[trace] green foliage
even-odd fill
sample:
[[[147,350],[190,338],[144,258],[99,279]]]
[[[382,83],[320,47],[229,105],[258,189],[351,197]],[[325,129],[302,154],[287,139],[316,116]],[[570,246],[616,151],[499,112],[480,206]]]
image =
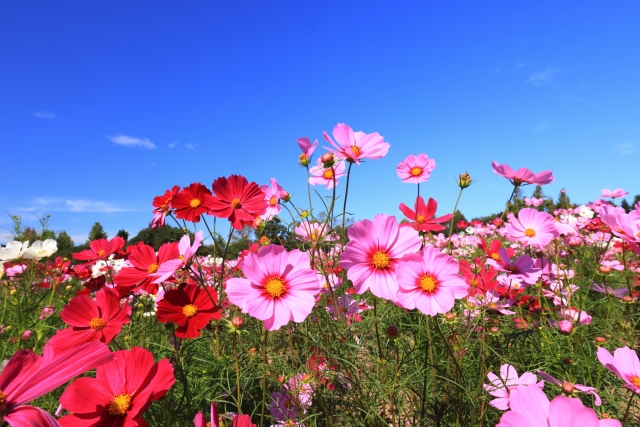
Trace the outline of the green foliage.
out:
[[[101,239],[108,239],[108,235],[107,234],[104,230],[102,226],[99,222],[95,222],[90,231],[88,235],[87,244],[92,241],[94,240]]]
[[[155,229],[149,227],[142,230],[133,238],[127,241],[127,246],[135,245],[141,242],[151,246],[157,251],[163,244],[173,242],[179,241],[185,233],[182,229],[166,225]],[[193,241],[193,234],[189,233],[189,234]]]
[[[121,229],[117,232],[116,236],[122,237],[125,241],[125,242],[128,241],[129,235],[129,234],[126,230],[122,229]]]

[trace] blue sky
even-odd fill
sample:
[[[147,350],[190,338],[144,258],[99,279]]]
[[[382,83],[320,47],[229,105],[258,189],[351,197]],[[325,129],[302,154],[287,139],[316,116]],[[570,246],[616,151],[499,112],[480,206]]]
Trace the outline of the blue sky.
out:
[[[603,188],[621,187],[634,195],[640,193],[638,170],[640,135],[640,31],[638,2],[506,2],[367,2],[363,1],[283,2],[129,2],[0,2],[0,137],[2,141],[2,190],[0,194],[0,228],[11,225],[5,212],[22,215],[26,225],[34,223],[36,214],[51,213],[51,228],[66,231],[81,244],[94,221],[100,221],[111,236],[122,227],[133,235],[151,221],[151,198],[175,184],[185,186],[196,180],[210,185],[215,178],[236,173],[262,184],[275,176],[301,206],[306,198],[306,172],[295,163],[299,154],[296,137],[321,138],[340,121],[368,133],[378,131],[392,146],[387,156],[353,169],[348,209],[359,220],[382,212],[399,215],[398,203],[411,204],[416,185],[402,184],[395,172],[396,164],[408,155],[423,152],[436,159],[437,166],[421,194],[437,199],[441,215],[451,211],[457,194],[454,178],[467,170],[476,182],[464,193],[459,207],[468,218],[501,210],[511,190],[509,182],[492,173],[491,160],[536,171],[552,169],[557,180],[543,189],[554,198],[563,187],[574,202],[594,200]],[[0,241],[6,241],[8,232],[1,230]]]

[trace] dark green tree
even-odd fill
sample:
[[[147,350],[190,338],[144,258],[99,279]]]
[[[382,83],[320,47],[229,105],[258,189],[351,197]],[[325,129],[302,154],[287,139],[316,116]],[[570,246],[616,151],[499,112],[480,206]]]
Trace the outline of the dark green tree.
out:
[[[55,241],[56,239],[58,249],[54,256],[54,257],[59,256],[67,258],[70,258],[72,253],[74,252],[74,243],[72,239],[67,232],[63,230],[56,234]]]
[[[117,233],[116,235],[123,238],[126,241],[124,242],[128,241],[129,233],[123,229],[120,229]]]
[[[159,227],[155,229],[149,227],[142,230],[134,237],[127,242],[127,246],[139,244],[139,242],[143,242],[148,245],[152,246],[157,251],[164,243],[176,242],[180,240],[185,233],[183,230],[175,227],[167,226]],[[191,239],[193,240],[193,234],[189,233]]]
[[[558,198],[554,206],[554,210],[557,209],[567,209],[576,207],[576,205],[571,203],[569,196],[567,194],[565,189],[561,189]]]
[[[99,222],[96,222],[92,227],[89,233],[87,243],[88,243],[94,240],[101,239],[107,239],[108,237],[107,233],[104,230],[102,226]]]
[[[461,228],[457,226],[458,222],[461,221],[467,221],[465,217],[460,210],[456,210],[453,216],[453,233],[457,233],[464,230],[466,228]],[[444,233],[448,236],[449,232],[449,228],[450,222],[445,223],[447,224],[441,224],[446,226],[446,230],[442,232]]]
[[[621,207],[628,213],[632,210],[632,206],[625,200],[627,199],[622,199],[620,206]]]

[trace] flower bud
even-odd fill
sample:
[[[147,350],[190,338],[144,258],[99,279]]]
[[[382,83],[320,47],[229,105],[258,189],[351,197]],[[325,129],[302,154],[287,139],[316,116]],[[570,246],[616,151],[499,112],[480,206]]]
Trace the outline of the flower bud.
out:
[[[606,343],[606,339],[603,337],[596,337],[595,339],[596,343],[601,344]]]
[[[494,334],[499,333],[499,327],[495,326],[494,326],[490,328],[490,332]]]
[[[392,325],[388,327],[387,326],[386,333],[390,338],[395,338],[398,336],[399,332],[399,330],[397,326]]]
[[[574,386],[572,383],[568,382],[563,382],[561,386],[562,388],[563,393],[570,395],[574,392]]]
[[[298,161],[301,166],[306,167],[310,164],[310,160],[306,154],[304,153],[303,153],[299,156],[299,160]]]
[[[565,320],[563,320],[559,322],[558,327],[561,332],[568,335],[572,333],[574,328],[573,324],[569,321]]]
[[[333,153],[324,153],[326,154],[322,155],[320,159],[323,164],[323,167],[328,168],[332,167],[335,163],[335,159]]]
[[[564,358],[563,361],[563,363],[568,364],[573,364],[573,359],[571,358]]]
[[[232,325],[237,329],[241,329],[243,326],[245,322],[244,318],[241,316],[234,316],[231,321]]]
[[[455,320],[455,314],[451,312],[448,312],[444,314],[444,316],[447,321],[451,321]]]
[[[310,214],[307,210],[303,210],[300,214],[300,218],[304,219],[305,218],[309,216]]]
[[[286,191],[283,190],[280,196],[283,201],[284,199],[284,202],[289,202],[291,199],[291,194]]]
[[[633,297],[627,295],[622,298],[622,301],[626,303],[633,303],[634,301]]]
[[[599,269],[600,272],[604,274],[609,274],[611,272],[612,268],[608,266],[600,266]]]
[[[27,330],[22,334],[21,339],[23,341],[29,339],[32,333],[32,331],[31,330]]]
[[[492,220],[492,224],[496,226],[497,227],[499,227],[503,225],[503,220],[500,218],[496,218]]]
[[[467,171],[463,174],[459,174],[459,178],[457,181],[458,186],[462,189],[468,188],[471,184],[473,181]]]
[[[257,356],[257,349],[254,347],[252,347],[248,349],[249,356],[252,360],[253,359]]]
[[[261,236],[259,240],[258,239],[258,244],[262,246],[266,246],[270,244],[270,240],[265,236]]]

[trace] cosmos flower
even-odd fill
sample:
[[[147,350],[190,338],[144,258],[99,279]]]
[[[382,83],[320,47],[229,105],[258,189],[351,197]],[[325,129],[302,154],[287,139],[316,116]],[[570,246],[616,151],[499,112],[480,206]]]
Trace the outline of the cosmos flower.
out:
[[[355,222],[348,230],[349,240],[341,257],[339,265],[346,270],[348,279],[352,281],[357,293],[362,294],[368,290],[378,297],[387,299],[394,300],[399,287],[396,274],[399,261],[405,254],[416,253],[419,249],[422,241],[417,231],[408,227],[400,228],[395,217],[386,215],[376,215],[372,221],[366,220]]]
[[[526,246],[533,246],[541,248],[550,243],[553,239],[559,235],[558,231],[555,226],[553,216],[546,212],[540,212],[531,208],[524,208],[519,211],[517,218],[512,214],[508,214],[509,222],[504,226],[509,237],[513,240],[521,242]]]
[[[352,163],[360,164],[360,160],[367,159],[377,159],[382,157],[387,154],[390,146],[388,143],[384,142],[384,138],[377,133],[366,134],[362,132],[354,132],[347,124],[341,123],[334,126],[333,135],[336,141],[335,143],[326,132],[322,132],[324,137],[334,148],[337,155]]]
[[[511,392],[519,386],[531,386],[534,388],[542,389],[544,386],[544,381],[538,382],[537,378],[532,372],[526,372],[519,376],[515,368],[509,364],[503,364],[500,368],[499,377],[492,372],[488,372],[487,377],[490,384],[483,384],[484,389],[495,398],[488,403],[498,409],[503,410],[509,409],[511,401]]]
[[[164,295],[164,298],[158,302],[156,313],[158,320],[163,323],[171,322],[178,326],[175,331],[176,336],[180,338],[198,338],[202,329],[212,320],[217,320],[221,319],[221,315],[216,305],[218,300],[216,292],[212,291],[209,287],[200,287],[194,284],[188,284],[183,287],[167,291]]]
[[[210,210],[212,215],[221,218],[225,218],[229,220],[233,228],[240,230],[246,225],[252,225],[257,218],[266,212],[268,205],[264,198],[264,194],[255,182],[248,182],[244,176],[236,175],[232,175],[228,178],[224,177],[217,178],[213,183],[212,188],[215,195],[207,199],[206,205]]]
[[[416,184],[427,181],[431,173],[435,168],[436,164],[434,159],[430,159],[426,154],[421,153],[417,155],[410,155],[397,165],[397,174],[402,180],[402,182]]]
[[[640,361],[636,352],[626,346],[615,350],[613,355],[606,349],[599,347],[597,353],[598,360],[609,370],[625,382],[625,386],[635,393],[640,394]]]
[[[297,138],[297,142],[302,152],[302,153],[299,157],[299,163],[303,166],[308,166],[311,161],[312,156],[318,144],[317,138],[313,145],[309,139],[309,138],[305,137]]]
[[[325,167],[320,159],[318,158],[317,165],[309,169],[310,176],[308,182],[312,185],[325,185],[328,190],[334,187],[334,182],[336,186],[340,177],[346,176],[345,169],[345,163],[342,161],[338,161],[331,167]]]
[[[206,202],[208,201],[211,196],[211,192],[207,187],[200,183],[191,183],[188,187],[184,188],[171,198],[171,207],[175,209],[176,218],[183,219],[187,221],[196,223],[200,221],[201,215],[209,212]]]
[[[264,185],[260,186],[260,188],[264,194],[264,197],[268,205],[265,213],[260,217],[264,220],[270,220],[274,217],[279,213],[281,209],[279,205],[280,200],[285,197],[288,193],[280,186],[275,178],[271,178],[270,185]]]
[[[617,198],[621,198],[629,194],[629,193],[623,190],[623,189],[618,188],[614,190],[613,191],[609,189],[602,189],[600,199],[609,198],[613,199]]]
[[[2,248],[0,248],[0,261],[10,261],[16,259],[21,258],[24,253],[29,247],[29,242],[10,241]]]
[[[105,260],[111,255],[121,250],[126,242],[122,237],[116,236],[110,240],[104,239],[97,239],[90,242],[90,248],[77,253],[72,253],[72,258],[83,261],[91,262],[99,260]]]
[[[601,406],[602,401],[597,393],[597,389],[593,387],[586,386],[581,384],[576,384],[564,381],[561,381],[553,377],[547,373],[543,371],[537,370],[536,374],[549,383],[562,387],[563,392],[570,394],[572,393],[567,391],[574,389],[585,393],[590,394],[594,397],[594,404],[597,406]]]
[[[129,256],[128,261],[133,266],[122,268],[114,278],[114,281],[121,296],[141,289],[154,295],[157,291],[157,286],[154,282],[159,276],[158,272],[160,265],[170,260],[179,258],[178,243],[166,243],[160,247],[157,256],[155,251],[152,247],[141,242],[133,248]]]
[[[449,222],[452,218],[452,214],[448,214],[437,218],[434,217],[437,209],[437,203],[433,198],[429,198],[428,203],[425,205],[423,197],[417,197],[413,210],[402,203],[398,207],[409,220],[408,222],[403,222],[399,227],[412,227],[418,231],[429,232],[440,231],[445,230],[446,227],[440,224]]]
[[[545,185],[554,181],[554,177],[552,175],[552,171],[547,170],[537,173],[535,173],[526,168],[521,168],[515,171],[512,168],[505,164],[498,164],[496,161],[492,161],[492,166],[495,173],[508,179],[515,186],[530,184]]]

